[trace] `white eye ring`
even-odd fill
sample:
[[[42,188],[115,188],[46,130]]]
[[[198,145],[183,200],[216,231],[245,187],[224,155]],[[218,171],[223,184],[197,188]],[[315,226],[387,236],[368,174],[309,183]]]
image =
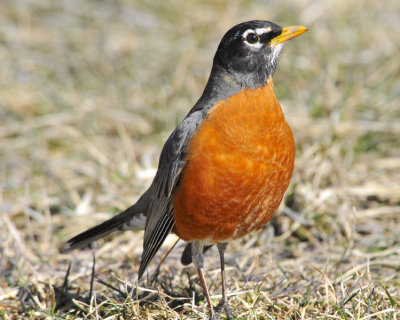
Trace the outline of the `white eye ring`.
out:
[[[246,45],[257,48],[261,48],[262,47],[262,43],[260,41],[260,37],[258,33],[252,29],[247,29],[243,34],[243,38]],[[253,42],[251,38],[248,37],[252,37],[254,35],[257,37],[253,39],[257,40]]]

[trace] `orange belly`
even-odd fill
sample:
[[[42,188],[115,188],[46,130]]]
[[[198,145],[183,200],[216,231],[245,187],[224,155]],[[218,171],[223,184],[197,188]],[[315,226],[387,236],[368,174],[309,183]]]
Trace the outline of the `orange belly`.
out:
[[[278,207],[288,186],[293,169],[295,152],[295,145],[292,133],[284,118],[281,108],[273,92],[271,78],[265,87],[254,89],[244,89],[236,95],[217,103],[210,111],[209,116],[202,124],[191,140],[187,152],[187,163],[184,169],[179,186],[174,196],[173,201],[176,234],[185,241],[200,240],[212,243],[240,237],[252,231],[260,228],[268,222]]]

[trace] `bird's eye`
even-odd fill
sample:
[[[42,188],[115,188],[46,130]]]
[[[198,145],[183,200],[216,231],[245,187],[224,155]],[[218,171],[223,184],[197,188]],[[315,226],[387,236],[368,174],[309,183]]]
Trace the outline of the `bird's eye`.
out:
[[[254,44],[258,42],[259,41],[259,37],[256,33],[250,32],[252,33],[247,34],[246,39],[247,42],[251,44]]]

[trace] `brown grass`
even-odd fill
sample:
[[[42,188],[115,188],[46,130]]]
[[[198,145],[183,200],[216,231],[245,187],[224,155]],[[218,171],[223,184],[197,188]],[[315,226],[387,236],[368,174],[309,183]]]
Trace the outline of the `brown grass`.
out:
[[[294,132],[298,147],[295,172],[280,213],[264,230],[232,243],[227,252],[227,271],[231,305],[237,319],[400,319],[400,147],[400,71],[399,2],[395,0],[314,1],[304,0],[291,3],[280,1],[170,1],[2,0],[0,15],[0,319],[38,319],[207,319],[207,310],[196,274],[191,266],[184,268],[179,263],[180,243],[162,266],[156,284],[150,287],[135,282],[141,250],[142,233],[127,232],[101,241],[96,252],[95,278],[91,295],[92,256],[90,250],[61,255],[58,251],[60,244],[71,236],[110,217],[133,202],[151,181],[163,142],[200,95],[206,81],[217,44],[224,32],[236,22],[257,18],[268,19],[284,25],[301,24],[308,26],[311,31],[287,45],[275,77],[275,90]],[[220,293],[218,254],[212,250],[206,255],[207,277],[216,303]],[[150,274],[174,240],[172,236],[150,269]],[[63,282],[70,263],[68,283]]]

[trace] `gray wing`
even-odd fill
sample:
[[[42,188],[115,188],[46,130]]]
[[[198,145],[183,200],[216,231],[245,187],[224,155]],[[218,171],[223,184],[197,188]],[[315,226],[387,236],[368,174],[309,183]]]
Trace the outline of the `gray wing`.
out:
[[[141,278],[149,263],[162,244],[174,225],[174,214],[172,204],[171,204],[173,192],[178,183],[181,172],[185,164],[185,153],[189,142],[196,130],[203,120],[202,111],[198,110],[190,113],[174,131],[170,136],[165,144],[161,153],[157,172],[152,184],[146,193],[149,198],[150,204],[146,222],[142,257],[139,272],[139,279]]]

